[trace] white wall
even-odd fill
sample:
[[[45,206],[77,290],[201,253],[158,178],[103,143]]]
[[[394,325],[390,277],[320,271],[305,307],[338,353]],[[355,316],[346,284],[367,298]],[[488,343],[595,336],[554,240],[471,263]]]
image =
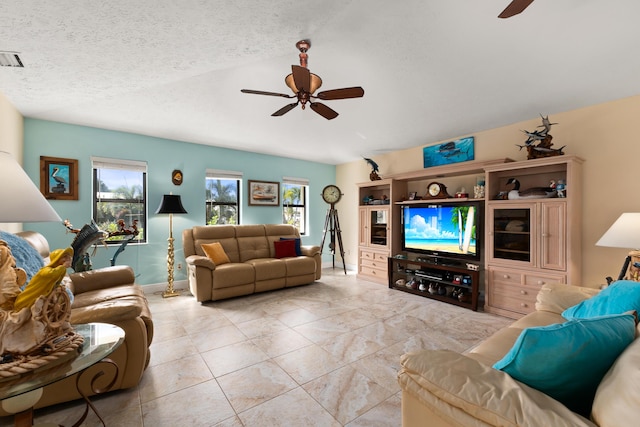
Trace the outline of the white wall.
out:
[[[554,149],[566,145],[565,152],[584,158],[583,173],[582,245],[582,285],[596,287],[604,283],[607,276],[617,277],[628,250],[594,246],[596,242],[622,212],[640,212],[640,194],[636,188],[640,166],[640,95],[607,103],[566,112],[550,114],[550,119],[558,124],[553,126],[550,133],[553,137]],[[345,249],[348,253],[347,264],[357,264],[357,236],[358,204],[357,189],[354,183],[367,181],[371,169],[364,160],[340,165],[336,169],[337,184],[345,194],[338,207]],[[486,160],[509,157],[515,160],[526,160],[526,152],[518,149],[515,144],[523,144],[526,138],[520,130],[533,130],[542,123],[539,116],[530,120],[491,130],[480,130],[472,134],[475,138],[475,160]],[[425,141],[424,145],[409,149],[392,152],[372,158],[379,164],[381,176],[422,169],[422,151],[424,146],[455,140],[468,135],[453,135],[445,141]]]
[[[0,95],[0,151],[5,151],[9,153],[22,165],[23,147],[23,117],[11,103],[6,98],[1,92]],[[16,232],[22,230],[21,224],[6,224],[0,223],[0,230],[11,232]],[[2,201],[3,204],[8,201]]]

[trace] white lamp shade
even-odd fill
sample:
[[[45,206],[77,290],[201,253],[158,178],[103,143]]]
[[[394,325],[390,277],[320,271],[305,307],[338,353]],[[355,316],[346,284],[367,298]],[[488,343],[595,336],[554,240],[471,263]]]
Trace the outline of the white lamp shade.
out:
[[[61,221],[61,219],[33,182],[11,154],[0,150],[0,222],[7,223],[38,222],[44,222]]]
[[[595,245],[599,246],[633,249],[640,249],[640,213],[623,213],[606,232]]]

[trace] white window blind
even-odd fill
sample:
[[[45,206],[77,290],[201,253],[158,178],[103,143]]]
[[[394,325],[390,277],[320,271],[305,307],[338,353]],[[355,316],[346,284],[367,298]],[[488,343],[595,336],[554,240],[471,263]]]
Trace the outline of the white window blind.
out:
[[[232,179],[238,180],[243,178],[243,174],[242,172],[222,170],[212,169],[206,169],[206,177],[209,178]]]
[[[288,184],[301,185],[308,186],[309,184],[309,179],[304,178],[290,177],[282,177],[282,180],[284,184]]]
[[[109,169],[126,170],[147,173],[147,163],[144,161],[129,160],[121,159],[116,159],[97,157],[91,157],[92,165],[93,169]]]

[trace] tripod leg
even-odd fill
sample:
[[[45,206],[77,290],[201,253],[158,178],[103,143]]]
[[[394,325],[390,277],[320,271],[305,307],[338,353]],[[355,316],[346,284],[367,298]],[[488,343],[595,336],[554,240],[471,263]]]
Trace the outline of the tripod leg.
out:
[[[337,211],[335,211],[335,226],[337,233],[338,242],[340,250],[340,254],[342,259],[343,265],[344,273],[347,274],[346,267],[346,261],[345,261],[343,245],[341,235],[341,230],[339,225],[339,221],[337,213]]]
[[[327,214],[325,220],[325,222],[323,230],[323,235],[321,243],[321,255],[324,248],[325,239],[326,237],[326,233],[328,229],[330,220],[330,210],[327,210]]]

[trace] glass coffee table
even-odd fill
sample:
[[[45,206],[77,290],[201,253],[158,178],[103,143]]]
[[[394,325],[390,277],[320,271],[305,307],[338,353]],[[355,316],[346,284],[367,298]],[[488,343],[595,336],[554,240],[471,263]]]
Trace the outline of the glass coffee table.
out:
[[[78,373],[82,374],[84,370],[100,362],[110,363],[115,367],[116,371],[114,382],[117,377],[117,365],[107,358],[124,340],[125,335],[123,329],[115,325],[100,323],[88,323],[90,324],[73,325],[74,330],[84,338],[82,350],[75,358],[53,367],[20,375],[15,378],[0,382],[0,404],[5,411],[15,414],[15,426],[31,426],[33,422],[33,407],[43,394],[42,388],[49,384],[56,382]],[[86,396],[78,390],[87,402],[85,413],[76,425],[82,422],[87,415],[89,407],[102,419]],[[94,392],[107,391],[111,386],[107,386],[104,390],[94,390]]]

